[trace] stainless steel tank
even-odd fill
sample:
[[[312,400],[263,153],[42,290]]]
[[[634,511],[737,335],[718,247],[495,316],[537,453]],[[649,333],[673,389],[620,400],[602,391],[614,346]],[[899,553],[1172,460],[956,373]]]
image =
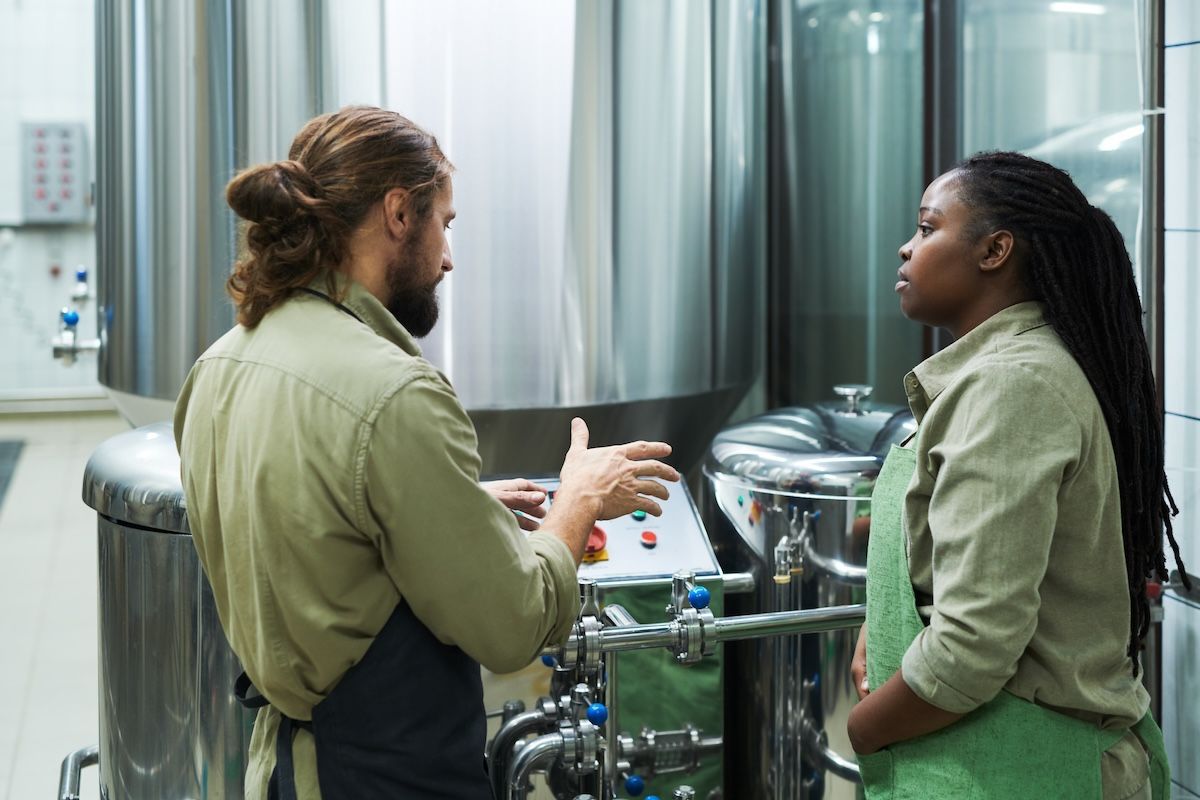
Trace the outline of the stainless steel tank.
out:
[[[236,701],[231,690],[241,668],[222,634],[210,587],[199,566],[189,532],[176,448],[169,424],[161,423],[126,432],[107,440],[91,456],[84,475],[83,500],[98,513],[99,595],[100,789],[105,800],[136,798],[231,800],[242,797],[246,756],[253,719]]]
[[[871,491],[887,451],[917,428],[909,410],[870,403],[870,386],[847,385],[835,387],[841,401],[775,410],[724,429],[713,441],[704,467],[713,499],[725,521],[709,531],[723,570],[758,574],[755,594],[727,597],[726,614],[740,614],[815,608],[864,602]],[[857,769],[846,733],[846,717],[857,698],[848,673],[858,631],[838,632],[729,643],[725,655],[725,785],[749,788],[746,796],[784,800],[856,797]]]
[[[234,323],[223,289],[236,250],[235,219],[223,200],[224,185],[237,169],[285,157],[291,138],[310,116],[356,102],[396,109],[434,132],[456,166],[455,270],[442,285],[440,326],[422,344],[428,358],[447,372],[476,423],[486,473],[551,471],[560,465],[572,415],[581,414],[592,424],[594,442],[663,437],[676,445],[675,463],[690,467],[761,370],[765,319],[766,9],[760,0],[665,3],[537,0],[355,3],[320,0],[115,0],[98,4],[97,207],[100,379],[135,425],[166,418],[193,359]]]

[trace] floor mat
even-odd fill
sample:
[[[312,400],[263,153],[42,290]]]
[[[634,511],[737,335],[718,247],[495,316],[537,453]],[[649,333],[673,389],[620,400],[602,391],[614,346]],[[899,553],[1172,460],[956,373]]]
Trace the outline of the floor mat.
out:
[[[0,441],[0,506],[3,503],[7,489],[24,443],[20,440],[15,441]]]

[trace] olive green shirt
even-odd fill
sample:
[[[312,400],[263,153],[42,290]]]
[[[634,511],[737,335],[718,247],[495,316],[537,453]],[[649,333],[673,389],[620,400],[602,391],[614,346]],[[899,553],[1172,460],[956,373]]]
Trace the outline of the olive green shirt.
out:
[[[907,685],[926,702],[952,712],[967,713],[1006,690],[1019,697],[1113,728],[1131,726],[1145,714],[1150,700],[1127,654],[1130,618],[1117,469],[1108,431],[1097,399],[1081,368],[1044,318],[1041,304],[1027,301],[1001,311],[910,372],[904,381],[909,405],[920,427],[915,444],[917,469],[905,497],[904,518],[911,578],[928,625],[906,651],[901,668]],[[1134,750],[1113,749],[1108,756],[1131,761],[1116,768],[1135,790],[1145,781],[1145,758],[1134,742]]]
[[[447,380],[422,358],[412,338],[375,297],[348,280],[341,309],[324,297],[301,293],[269,312],[254,330],[236,326],[201,356],[188,377],[176,406],[175,431],[192,534],[229,641],[251,679],[273,706],[259,714],[252,742],[246,797],[262,798],[273,763],[278,711],[303,721],[365,652],[402,598],[440,641],[457,646],[492,671],[511,671],[526,665],[546,643],[564,638],[579,606],[575,561],[567,546],[549,532],[522,533],[513,514],[479,486],[480,461],[474,429]],[[295,748],[299,797],[319,798],[311,736],[301,730]]]

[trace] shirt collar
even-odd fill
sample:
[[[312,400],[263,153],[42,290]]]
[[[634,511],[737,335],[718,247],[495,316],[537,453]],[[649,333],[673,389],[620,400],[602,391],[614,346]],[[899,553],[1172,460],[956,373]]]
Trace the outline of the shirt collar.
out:
[[[1004,339],[1017,336],[1048,324],[1045,319],[1044,306],[1039,301],[1027,301],[1007,307],[989,318],[943,350],[925,360],[906,375],[904,386],[910,407],[918,424],[932,402],[967,364],[984,353],[996,350]]]
[[[339,272],[332,271],[315,279],[306,287],[310,293],[314,293],[348,313],[370,328],[373,332],[396,345],[406,353],[415,357],[421,357],[421,350],[412,336],[374,295],[359,283]]]

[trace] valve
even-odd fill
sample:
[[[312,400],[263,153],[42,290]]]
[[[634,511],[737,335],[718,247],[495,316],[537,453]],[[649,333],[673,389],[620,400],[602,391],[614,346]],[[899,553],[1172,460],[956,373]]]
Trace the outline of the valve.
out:
[[[633,797],[638,797],[645,791],[645,781],[642,777],[635,774],[631,774],[625,779],[624,786],[626,793]]]
[[[693,787],[686,785],[680,785],[674,792],[673,796],[674,800],[695,800],[695,791]]]
[[[587,719],[593,724],[597,726],[602,726],[607,720],[609,715],[608,710],[604,704],[596,702],[589,705],[586,712]]]
[[[709,606],[711,599],[710,591],[705,586],[696,586],[688,592],[688,599],[692,606],[699,610],[707,608]]]
[[[72,329],[77,326],[80,320],[79,312],[69,307],[64,307],[60,313],[60,319],[66,327]]]
[[[558,664],[554,656],[550,655],[543,655],[541,658],[541,662],[547,667],[553,668]]]
[[[80,302],[88,300],[91,296],[91,292],[88,285],[88,272],[86,268],[81,265],[75,270],[75,278],[76,284],[71,296],[73,301]]]

